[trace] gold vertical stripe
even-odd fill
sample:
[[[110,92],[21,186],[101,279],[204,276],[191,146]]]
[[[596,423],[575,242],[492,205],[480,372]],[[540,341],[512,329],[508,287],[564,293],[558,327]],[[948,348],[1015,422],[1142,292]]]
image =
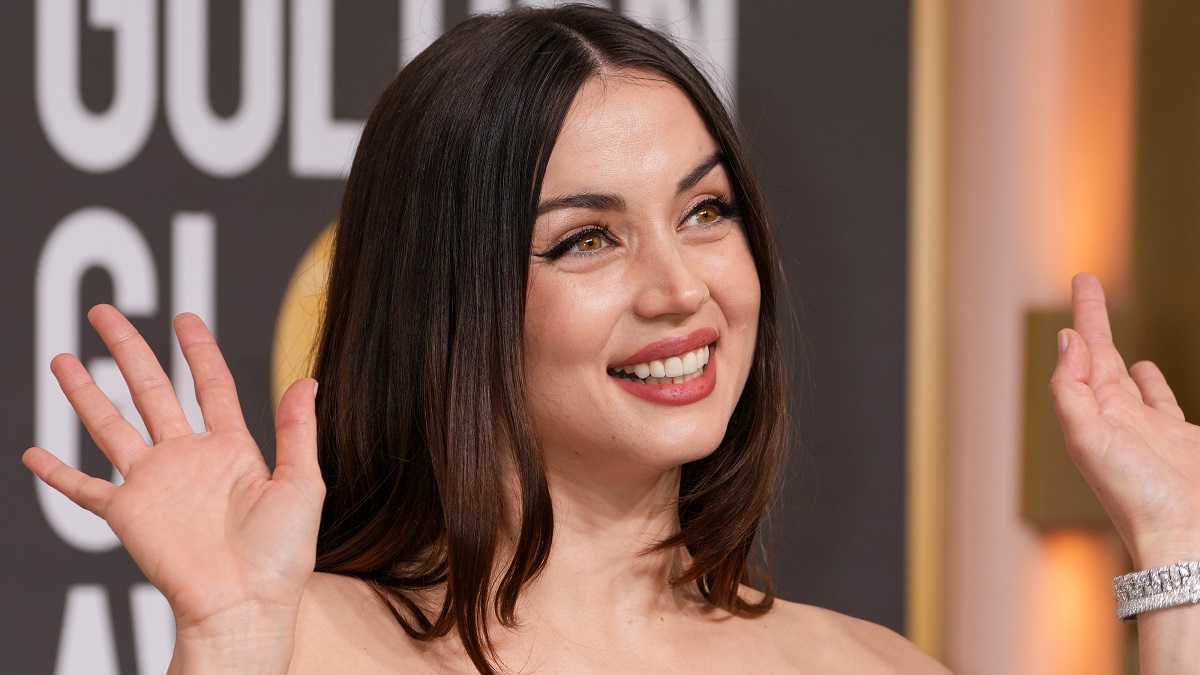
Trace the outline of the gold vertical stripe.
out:
[[[912,4],[910,100],[908,327],[907,365],[906,628],[909,639],[936,658],[943,657],[945,464],[945,358],[947,353],[945,248],[947,203],[948,79],[949,18],[947,0],[914,0]]]

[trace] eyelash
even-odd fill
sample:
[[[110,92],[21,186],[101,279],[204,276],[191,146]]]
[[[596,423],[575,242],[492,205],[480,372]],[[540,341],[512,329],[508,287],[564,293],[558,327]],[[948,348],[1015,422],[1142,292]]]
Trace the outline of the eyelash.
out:
[[[548,260],[556,260],[564,256],[581,241],[591,236],[599,236],[612,244],[616,243],[610,233],[609,226],[605,225],[588,227],[573,234],[555,245],[550,249],[542,253],[534,254],[538,257]],[[713,197],[704,200],[693,207],[688,213],[685,222],[695,216],[698,211],[705,208],[714,208],[718,211],[720,220],[740,217],[741,213],[741,207],[731,201],[718,197]],[[719,220],[711,223],[698,223],[697,226],[704,228],[711,227]],[[593,252],[580,252],[579,255],[589,255]]]
[[[719,214],[719,219],[732,219],[740,217],[742,212],[740,206],[732,201],[719,197],[711,197],[695,205],[689,213],[685,221],[693,217],[699,211],[704,208],[711,207],[715,207]],[[720,221],[714,221],[713,223],[701,224],[697,224],[701,227],[709,227]]]
[[[608,224],[601,226],[592,226],[579,231],[561,241],[546,252],[535,254],[539,257],[549,260],[555,260],[563,256],[581,241],[591,236],[599,236],[611,243],[616,243],[610,233]],[[587,255],[581,251],[580,255]]]

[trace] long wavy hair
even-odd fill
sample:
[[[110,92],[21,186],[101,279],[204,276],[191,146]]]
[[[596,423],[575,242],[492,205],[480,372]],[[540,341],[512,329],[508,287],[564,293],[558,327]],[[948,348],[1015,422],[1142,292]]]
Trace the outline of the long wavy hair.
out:
[[[500,667],[488,636],[489,618],[514,627],[520,589],[540,572],[550,551],[554,521],[549,491],[525,400],[522,367],[524,303],[533,225],[547,161],[569,107],[582,84],[603,71],[638,69],[664,77],[690,97],[722,151],[757,270],[762,296],[753,365],[722,442],[711,455],[683,466],[678,504],[680,531],[651,550],[686,547],[692,561],[671,583],[692,584],[713,604],[734,613],[765,613],[775,597],[753,551],[758,529],[777,486],[786,439],[785,399],[775,297],[778,262],[760,189],[731,116],[702,74],[669,38],[604,9],[574,5],[472,17],[453,28],[399,72],[375,106],[363,132],[339,212],[326,307],[314,374],[321,384],[318,402],[320,461],[327,488],[318,544],[317,569],[361,578],[379,594],[408,635],[427,641],[456,630],[475,667],[488,674]],[[505,498],[519,520],[515,552],[499,555]],[[751,603],[740,594],[740,584],[757,584],[764,597]],[[520,490],[502,487],[500,477],[515,470]]]

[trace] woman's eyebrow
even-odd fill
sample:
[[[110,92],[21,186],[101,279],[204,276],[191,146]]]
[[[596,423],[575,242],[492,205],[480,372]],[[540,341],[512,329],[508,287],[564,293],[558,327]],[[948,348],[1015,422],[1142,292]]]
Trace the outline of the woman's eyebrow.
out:
[[[583,193],[554,198],[541,203],[537,209],[537,217],[551,211],[566,208],[581,208],[605,211],[623,211],[626,207],[624,199],[616,195],[593,193]]]
[[[714,168],[723,162],[723,155],[718,151],[711,155],[698,165],[677,184],[677,193],[681,193],[692,188]]]
[[[581,208],[602,211],[623,211],[627,207],[624,199],[618,195],[595,193],[579,193],[550,199],[539,204],[537,210],[538,217],[550,211],[567,208]],[[681,193],[693,187],[717,166],[723,162],[723,155],[718,151],[709,156],[689,172],[677,185],[677,193]]]

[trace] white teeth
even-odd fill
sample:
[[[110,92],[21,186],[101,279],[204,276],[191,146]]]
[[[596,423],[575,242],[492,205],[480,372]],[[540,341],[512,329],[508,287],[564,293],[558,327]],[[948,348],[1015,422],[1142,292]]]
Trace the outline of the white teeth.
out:
[[[703,346],[684,354],[637,364],[624,366],[614,369],[613,373],[623,373],[634,376],[651,384],[682,383],[698,377],[710,360],[710,346]]]

